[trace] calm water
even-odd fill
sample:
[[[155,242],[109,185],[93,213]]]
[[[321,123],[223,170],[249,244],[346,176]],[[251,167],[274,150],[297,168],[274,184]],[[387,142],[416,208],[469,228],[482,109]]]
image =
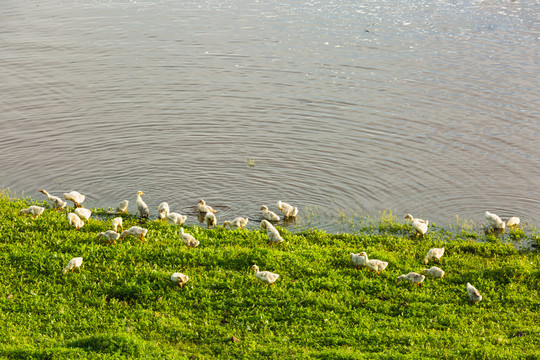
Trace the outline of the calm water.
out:
[[[2,19],[0,23],[0,186],[41,200],[40,187],[58,195],[74,189],[87,195],[86,207],[108,207],[123,199],[131,199],[130,210],[135,211],[136,190],[142,190],[153,214],[158,203],[166,200],[174,211],[191,214],[199,198],[220,209],[219,221],[243,214],[256,218],[263,203],[275,211],[276,200],[286,201],[301,208],[298,224],[338,231],[337,214],[373,214],[389,209],[401,216],[409,212],[442,224],[455,222],[455,216],[481,223],[486,209],[505,217],[515,215],[530,223],[540,224],[540,104],[539,77],[540,1],[464,0],[205,1],[58,1],[3,0],[0,4]],[[198,222],[193,215],[187,223]]]

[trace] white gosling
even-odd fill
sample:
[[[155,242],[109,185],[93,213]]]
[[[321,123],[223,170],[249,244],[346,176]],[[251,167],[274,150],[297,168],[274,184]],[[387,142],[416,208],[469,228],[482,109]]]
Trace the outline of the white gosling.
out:
[[[294,207],[287,203],[283,202],[281,200],[277,202],[277,208],[283,213],[286,218],[293,217],[297,216],[298,212],[298,208]]]
[[[389,262],[380,261],[382,260],[372,259],[370,260],[367,255],[366,252],[361,252],[360,255],[361,256],[365,257],[365,266],[369,268],[370,270],[375,271],[379,274],[382,271],[387,267],[388,263]]]
[[[413,218],[412,214],[407,214],[404,219],[408,219],[411,223],[413,228],[416,232],[416,236],[420,235],[425,236],[425,233],[426,235],[428,229],[429,221],[417,218]]]
[[[472,303],[479,302],[482,300],[482,297],[477,289],[469,283],[467,283],[467,290]]]
[[[434,278],[439,278],[444,279],[445,272],[441,269],[439,267],[435,267],[435,266],[428,269],[424,269],[422,273],[424,275],[428,274],[429,275]]]
[[[267,206],[265,205],[263,205],[260,209],[262,212],[262,216],[265,220],[270,221],[279,221],[280,219],[280,217],[278,215],[271,211],[269,211]]]
[[[401,275],[397,278],[397,282],[395,283],[398,283],[404,280],[407,280],[413,284],[417,285],[418,286],[424,281],[425,277],[426,276],[413,272],[411,272],[405,275]]]
[[[180,228],[180,236],[182,239],[185,245],[189,246],[187,247],[194,248],[196,247],[201,243],[197,240],[191,235],[187,233],[185,233],[183,228]]]
[[[110,244],[110,243],[115,244],[115,242],[120,236],[120,234],[113,230],[107,230],[106,232],[102,232],[98,234],[97,240],[100,240],[102,237],[104,241]]]
[[[184,285],[189,279],[190,278],[186,275],[185,274],[176,272],[172,274],[170,279],[171,279],[172,282],[177,284],[181,286],[179,287],[183,287],[183,283]]]
[[[158,212],[158,218],[161,219],[165,219],[167,216],[170,210],[169,211],[169,206],[167,202],[163,202],[159,204],[157,208]]]
[[[82,203],[83,203],[85,199],[85,195],[83,195],[76,191],[71,191],[71,192],[63,194],[65,200],[71,201],[74,203],[74,207],[80,207]]]
[[[170,221],[169,222],[174,224],[175,225],[181,225],[187,220],[187,216],[174,212],[171,212],[167,214],[166,219]]]
[[[211,212],[207,212],[205,216],[205,223],[207,224],[207,228],[210,228],[210,226],[217,227],[217,220],[215,215]]]
[[[32,205],[25,209],[20,210],[19,215],[28,214],[32,215],[35,218],[39,217],[44,211],[46,209],[43,207]]]
[[[353,264],[357,266],[357,269],[360,269],[360,266],[365,266],[366,258],[363,256],[362,256],[359,254],[350,253],[350,257]]]
[[[489,228],[499,230],[504,230],[505,228],[505,224],[500,218],[500,217],[495,214],[488,211],[486,211],[484,215],[486,220],[487,220],[488,226]]]
[[[84,221],[83,221],[74,213],[69,213],[68,216],[69,225],[72,226],[73,226],[78,230],[82,227],[84,226]]]
[[[441,261],[441,259],[444,254],[445,250],[444,248],[433,248],[429,250],[425,258],[424,259],[424,264],[427,265],[429,261],[429,260],[434,259],[438,260],[439,264]]]
[[[69,271],[73,271],[74,269],[78,269],[80,273],[80,268],[82,264],[83,260],[83,258],[81,257],[76,257],[69,260],[69,261],[67,265],[63,270],[63,274],[65,274]]]
[[[123,221],[122,217],[117,217],[113,219],[112,220],[112,227],[115,232],[118,232],[118,227],[120,227],[120,230],[123,231]]]
[[[149,218],[149,210],[147,204],[142,200],[141,195],[145,195],[144,192],[140,191],[138,191],[137,194],[137,199],[136,201],[138,210],[141,218]]]
[[[56,196],[54,196],[50,194],[45,190],[40,190],[38,191],[46,195],[48,199],[56,210],[60,210],[64,208],[67,204],[67,203],[60,198]]]
[[[254,270],[254,273],[255,277],[264,282],[271,285],[278,279],[280,275],[267,271],[259,271],[259,269],[257,265],[253,265],[250,269],[250,271]]]
[[[508,227],[515,227],[519,225],[520,223],[520,218],[515,216],[507,220],[506,225]]]
[[[92,213],[91,210],[85,208],[79,207],[74,210],[74,213],[78,215],[81,220],[86,221],[87,225],[88,223]]]
[[[206,204],[205,200],[201,199],[200,199],[197,205],[198,211],[202,213],[206,213],[210,212],[213,213],[217,213],[218,211],[214,209],[210,206]]]
[[[128,229],[129,230],[124,230],[121,234],[121,236],[122,240],[126,235],[130,235],[138,238],[142,241],[144,242],[144,237],[147,233],[148,230],[140,227],[138,226],[133,226]]]
[[[278,231],[270,222],[266,220],[262,220],[261,223],[261,227],[267,231],[267,235],[271,245],[275,243],[279,243],[283,242],[283,239]]]
[[[231,228],[234,227],[239,228],[243,228],[248,225],[249,219],[247,218],[239,217],[237,217],[232,220],[233,221],[225,221],[223,225],[224,229],[227,225],[230,226]]]
[[[129,205],[129,200],[121,200],[116,206],[115,210],[111,211],[107,211],[107,214],[116,214],[127,213],[127,209]]]

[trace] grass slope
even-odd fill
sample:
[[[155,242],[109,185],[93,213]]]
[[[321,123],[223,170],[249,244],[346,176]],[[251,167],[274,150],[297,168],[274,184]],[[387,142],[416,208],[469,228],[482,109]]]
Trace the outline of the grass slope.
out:
[[[3,271],[0,280],[0,357],[12,359],[194,359],[229,358],[280,359],[286,358],[379,359],[538,359],[540,355],[540,258],[537,251],[521,252],[493,237],[464,232],[450,235],[443,229],[432,229],[425,240],[411,238],[409,225],[382,222],[374,234],[329,234],[314,230],[296,233],[281,229],[285,242],[277,246],[267,244],[264,230],[207,230],[192,226],[185,228],[202,243],[197,249],[189,249],[179,240],[178,229],[162,221],[149,221],[141,226],[149,229],[145,244],[130,236],[110,247],[96,240],[97,233],[110,229],[110,218],[93,219],[79,231],[69,228],[66,214],[48,210],[38,219],[17,214],[32,202],[28,199],[12,199],[0,194],[0,261]],[[426,268],[421,261],[431,247],[446,247],[441,267],[447,272],[444,280],[426,279],[419,289],[407,282],[396,284],[397,276]],[[389,261],[389,267],[379,275],[353,267],[348,253],[366,251],[369,257]],[[268,287],[247,271],[252,264],[281,275],[275,285]],[[81,271],[62,275],[62,268],[76,255],[84,258]],[[471,305],[466,290],[467,281],[476,286],[484,297],[482,303]],[[169,281],[170,274],[178,271],[187,274],[191,279],[182,289]],[[124,229],[139,222],[134,217],[125,216]]]

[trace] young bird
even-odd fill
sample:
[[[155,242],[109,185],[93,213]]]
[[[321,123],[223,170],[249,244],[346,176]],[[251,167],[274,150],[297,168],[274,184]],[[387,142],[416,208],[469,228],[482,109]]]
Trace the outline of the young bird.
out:
[[[489,228],[497,230],[504,230],[505,228],[505,224],[500,218],[500,217],[495,214],[488,211],[486,211],[484,215],[486,220],[487,220],[488,226]]]
[[[166,217],[169,222],[174,224],[175,225],[181,225],[186,221],[187,217],[187,216],[174,212],[169,212]]]
[[[210,212],[212,213],[216,213],[219,212],[206,204],[205,200],[201,199],[200,199],[197,205],[198,211],[202,213],[206,213]]]
[[[350,257],[353,263],[353,264],[357,266],[357,270],[359,270],[360,266],[365,266],[366,258],[363,256],[362,256],[359,254],[350,253]]]
[[[74,206],[75,208],[81,206],[85,199],[85,195],[83,195],[76,191],[71,191],[71,192],[63,194],[64,198],[65,199],[74,203]]]
[[[257,265],[253,265],[250,269],[250,271],[254,270],[254,273],[255,277],[264,282],[271,285],[279,278],[279,275],[268,271],[259,271],[259,269]]]
[[[86,221],[87,225],[89,223],[89,219],[92,213],[91,210],[81,207],[74,209],[74,212],[81,220]]]
[[[231,228],[233,227],[240,228],[240,229],[245,227],[249,221],[249,218],[237,217],[230,221],[225,221],[223,225],[224,229],[228,224]]]
[[[78,230],[82,227],[84,226],[84,222],[74,213],[69,213],[68,216],[69,225],[72,226],[73,226]]]
[[[32,215],[35,218],[39,217],[43,212],[44,212],[45,208],[38,206],[32,205],[34,206],[29,206],[28,208],[20,210],[19,215],[28,214]]]
[[[141,195],[145,195],[144,192],[140,191],[138,191],[137,194],[137,199],[136,201],[139,213],[141,218],[145,218],[148,219],[149,217],[149,210],[147,204],[142,200]]]
[[[117,205],[114,211],[107,211],[107,214],[116,214],[127,213],[127,209],[129,204],[129,200],[121,200]]]
[[[417,218],[415,220],[411,214],[407,214],[404,219],[408,219],[412,224],[413,229],[416,231],[416,236],[421,235],[422,235],[423,238],[427,232],[429,223],[429,221]]]
[[[184,285],[189,279],[190,278],[186,275],[182,273],[173,273],[171,276],[171,280],[172,282],[180,285],[180,287],[183,287],[183,283]]]
[[[187,233],[185,233],[183,228],[180,228],[180,236],[185,244],[189,247],[192,248],[196,247],[201,243],[197,240],[191,235]]]
[[[67,204],[67,203],[58,197],[56,196],[51,195],[45,190],[39,190],[39,192],[41,192],[46,195],[48,199],[56,210],[60,210],[64,208]]]
[[[425,258],[424,259],[424,264],[427,265],[430,259],[434,259],[438,260],[439,264],[441,262],[441,258],[444,254],[445,250],[444,248],[433,248],[429,250]]]
[[[205,216],[205,223],[207,224],[207,228],[210,228],[210,226],[217,227],[217,220],[215,215],[211,212],[207,212]]]
[[[380,260],[373,259],[369,260],[366,252],[361,252],[359,256],[363,256],[365,259],[365,266],[366,266],[372,271],[376,271],[378,275],[379,274],[381,270],[382,271],[387,267],[388,263]]]
[[[477,289],[469,283],[467,283],[467,290],[472,303],[479,302],[482,300],[482,297]]]
[[[261,227],[267,231],[267,235],[271,245],[275,243],[279,243],[283,242],[283,239],[276,228],[269,222],[266,220],[262,220],[261,225]]]
[[[425,277],[426,276],[413,272],[411,272],[406,275],[400,275],[397,279],[397,283],[398,283],[404,280],[407,280],[414,284],[418,286],[424,281]]]
[[[119,231],[118,230],[118,228],[119,226],[122,233],[123,229],[123,221],[122,217],[117,217],[113,219],[112,220],[112,227],[115,232]]]
[[[284,214],[285,218],[293,217],[297,216],[298,211],[298,207],[294,207],[287,203],[283,202],[281,200],[277,202],[277,208]]]
[[[280,217],[278,215],[271,211],[269,211],[267,206],[265,205],[263,205],[260,209],[262,212],[262,216],[265,220],[270,221],[279,221],[280,219]]]
[[[115,244],[115,242],[120,236],[120,234],[113,230],[107,230],[106,232],[102,232],[98,234],[97,240],[99,240],[102,238],[103,238],[105,242]]]
[[[137,237],[143,242],[144,242],[144,237],[147,233],[148,230],[140,227],[138,226],[133,226],[128,229],[129,230],[124,230],[121,235],[122,240],[126,235],[131,235]]]
[[[169,206],[167,202],[163,202],[159,204],[157,209],[158,211],[158,219],[165,219],[169,213]]]
[[[441,269],[435,266],[428,269],[424,269],[422,273],[424,275],[428,274],[429,275],[435,278],[439,278],[444,279],[445,272]]]
[[[65,274],[69,271],[73,271],[75,268],[79,270],[80,273],[80,268],[82,264],[83,260],[83,258],[81,257],[75,257],[70,260],[67,265],[63,270],[63,274]]]

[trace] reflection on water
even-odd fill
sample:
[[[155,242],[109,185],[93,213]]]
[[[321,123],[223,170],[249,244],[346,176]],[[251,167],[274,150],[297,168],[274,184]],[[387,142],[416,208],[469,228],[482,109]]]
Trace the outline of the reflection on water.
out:
[[[278,199],[300,207],[298,226],[313,226],[336,232],[340,214],[376,214],[386,208],[447,224],[457,217],[482,223],[485,210],[538,223],[540,219],[538,180],[540,173],[538,90],[538,1],[370,1],[246,2],[238,0],[201,2],[189,1],[136,1],[105,0],[66,2],[52,0],[45,3],[6,1],[0,4],[5,20],[0,23],[1,93],[0,185],[41,200],[40,187],[56,195],[75,189],[87,195],[87,206],[108,207],[123,199],[131,199],[130,211],[134,212],[136,192],[142,189],[153,214],[158,203],[168,201],[172,211],[189,214],[188,223],[198,223],[193,210],[200,197],[220,210],[218,222],[244,215],[258,220],[260,206],[266,204],[275,212]]]

